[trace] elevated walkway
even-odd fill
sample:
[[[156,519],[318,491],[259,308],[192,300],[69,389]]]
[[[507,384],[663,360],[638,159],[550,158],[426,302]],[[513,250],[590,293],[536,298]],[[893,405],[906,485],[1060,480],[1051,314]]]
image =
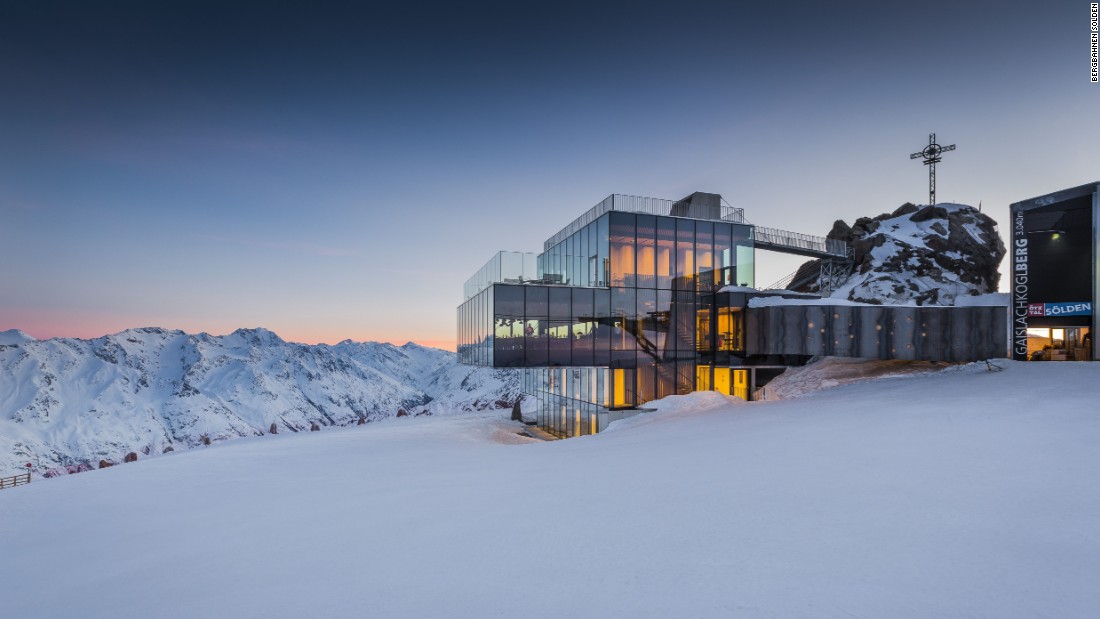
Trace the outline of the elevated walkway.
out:
[[[843,241],[757,226],[754,233],[754,244],[756,248],[808,257],[815,261],[803,265],[797,270],[765,289],[785,289],[803,291],[816,284],[816,292],[826,297],[843,283],[851,272],[853,264],[852,249]]]
[[[757,249],[761,249],[799,255],[816,259],[847,258],[847,246],[843,241],[759,226],[754,226],[754,244]]]

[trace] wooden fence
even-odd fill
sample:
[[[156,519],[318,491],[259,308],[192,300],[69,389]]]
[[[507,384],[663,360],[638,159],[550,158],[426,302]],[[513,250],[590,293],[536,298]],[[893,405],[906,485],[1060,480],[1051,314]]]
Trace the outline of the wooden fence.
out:
[[[31,475],[29,471],[28,472],[12,476],[0,478],[0,489],[17,486],[18,485],[31,483]]]

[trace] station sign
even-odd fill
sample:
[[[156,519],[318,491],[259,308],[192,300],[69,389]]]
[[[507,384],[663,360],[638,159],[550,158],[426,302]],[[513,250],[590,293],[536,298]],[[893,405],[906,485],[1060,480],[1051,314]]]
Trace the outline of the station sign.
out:
[[[1092,316],[1092,304],[1089,302],[1063,302],[1059,303],[1028,303],[1027,316],[1032,317],[1086,316]]]

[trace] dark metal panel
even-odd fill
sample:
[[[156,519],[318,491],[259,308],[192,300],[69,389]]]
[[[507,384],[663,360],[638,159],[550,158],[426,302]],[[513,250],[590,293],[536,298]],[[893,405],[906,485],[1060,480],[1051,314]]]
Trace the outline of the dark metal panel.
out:
[[[824,355],[909,360],[966,361],[1004,357],[1007,351],[1007,307],[824,306],[814,305],[790,305],[745,309],[747,334],[746,352],[751,355]]]
[[[918,333],[916,321],[918,307],[905,307],[894,313],[893,324],[893,340],[896,359],[911,360],[919,358],[916,348],[916,338]]]
[[[825,337],[826,327],[826,317],[829,307],[808,305],[805,309],[805,334],[801,339],[802,344],[801,349],[807,351],[821,351],[820,353],[806,352],[800,354],[828,354],[826,344],[829,340]]]
[[[831,331],[831,339],[833,343],[830,354],[836,356],[854,356],[855,344],[855,338],[852,319],[853,315],[852,308],[848,306],[833,306],[832,310]]]

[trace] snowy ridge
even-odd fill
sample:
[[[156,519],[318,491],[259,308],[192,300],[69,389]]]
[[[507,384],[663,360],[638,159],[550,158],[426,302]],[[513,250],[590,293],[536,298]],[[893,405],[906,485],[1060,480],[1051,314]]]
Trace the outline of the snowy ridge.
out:
[[[241,329],[225,336],[195,335],[156,328],[139,328],[90,340],[60,338],[38,341],[15,330],[3,332],[0,347],[0,474],[20,470],[27,461],[39,473],[93,468],[102,460],[119,463],[128,452],[150,455],[238,437],[264,434],[273,423],[280,431],[307,431],[313,426],[339,426],[403,415],[435,415],[509,407],[519,398],[519,377],[516,373],[458,365],[453,353],[409,343],[403,346],[345,341],[334,346],[288,343],[266,329]]]

